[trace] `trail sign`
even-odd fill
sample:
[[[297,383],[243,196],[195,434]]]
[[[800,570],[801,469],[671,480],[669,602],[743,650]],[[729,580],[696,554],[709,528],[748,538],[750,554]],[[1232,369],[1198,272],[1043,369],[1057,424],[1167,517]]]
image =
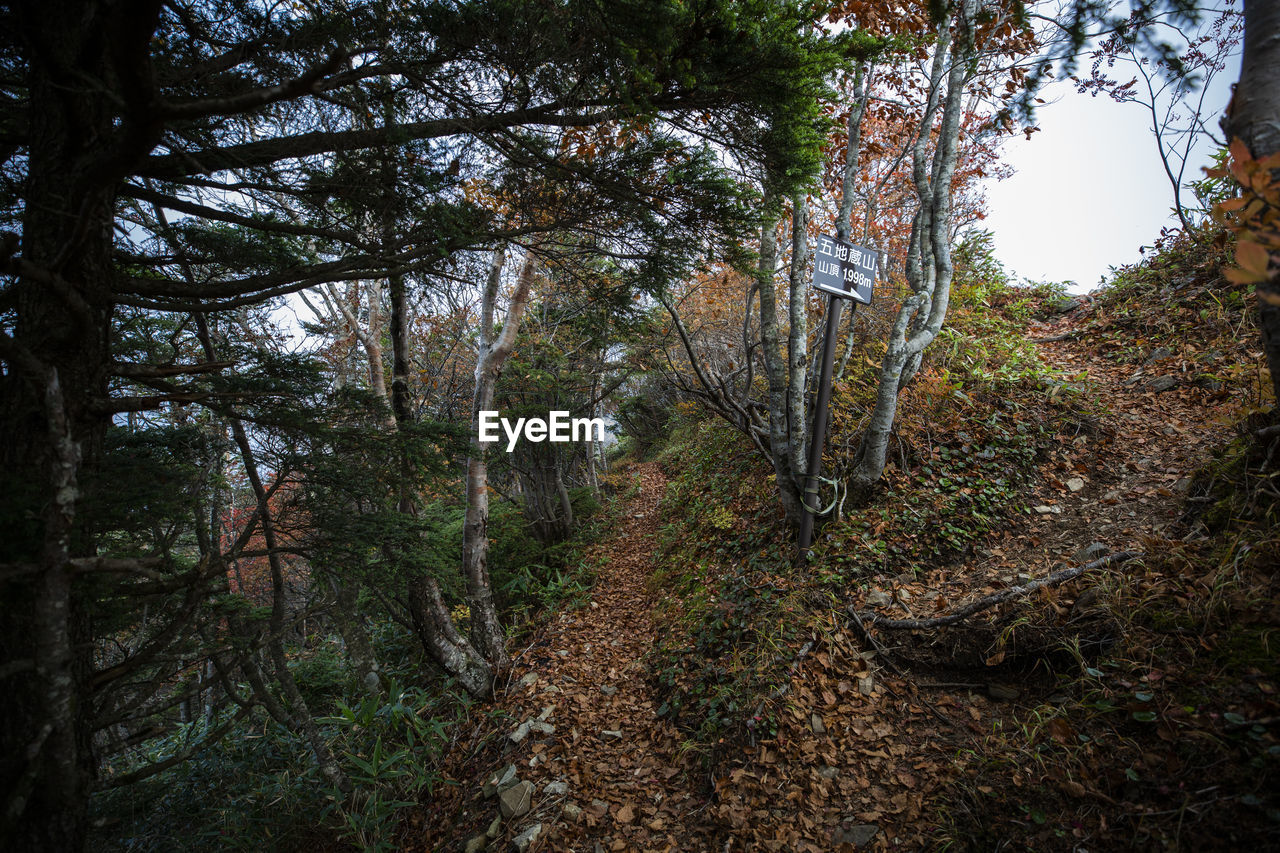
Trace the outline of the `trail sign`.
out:
[[[827,313],[820,373],[812,423],[813,432],[804,480],[802,503],[804,507],[798,535],[797,560],[807,560],[812,543],[815,517],[819,512],[818,486],[821,473],[835,355],[838,341],[842,299],[851,299],[857,303],[870,304],[877,271],[877,252],[825,235],[818,235],[813,282],[814,287],[830,295]]]
[[[849,298],[864,304],[870,304],[877,271],[877,253],[873,250],[859,246],[825,235],[819,235],[816,248],[813,286],[836,297]]]

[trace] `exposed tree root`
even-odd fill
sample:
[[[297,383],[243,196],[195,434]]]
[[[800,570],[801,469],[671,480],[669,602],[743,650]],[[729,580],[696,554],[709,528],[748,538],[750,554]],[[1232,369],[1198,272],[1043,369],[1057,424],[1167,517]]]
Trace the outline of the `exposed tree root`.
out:
[[[1040,579],[1006,589],[980,599],[947,615],[928,619],[889,619],[873,613],[856,614],[850,609],[850,613],[862,628],[863,621],[873,627],[896,629],[926,629],[956,624],[977,613],[1009,600],[1021,597],[1044,587],[1055,586],[1080,576],[1089,571],[1121,564],[1145,555],[1140,552],[1117,552],[1081,566],[1060,570]]]

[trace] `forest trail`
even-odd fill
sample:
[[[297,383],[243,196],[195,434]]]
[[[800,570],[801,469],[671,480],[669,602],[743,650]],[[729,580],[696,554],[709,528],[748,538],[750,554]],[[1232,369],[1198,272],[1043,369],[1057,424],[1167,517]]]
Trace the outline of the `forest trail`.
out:
[[[533,785],[530,811],[505,821],[484,849],[507,850],[519,835],[539,823],[542,827],[531,849],[564,851],[685,850],[700,849],[690,817],[707,804],[690,780],[698,765],[679,756],[680,733],[655,713],[661,701],[652,697],[643,659],[654,643],[650,579],[658,525],[658,505],[667,482],[656,463],[638,463],[630,469],[639,491],[627,500],[614,531],[586,555],[601,567],[587,606],[563,611],[537,630],[530,645],[517,653],[510,684],[488,712],[492,745],[475,758],[474,775],[460,773],[460,809],[447,824],[429,828],[430,850],[470,849],[498,815],[500,796],[485,796],[482,787],[487,778],[511,764],[518,778]],[[519,734],[526,721],[532,730]]]
[[[1195,385],[1187,366],[1167,349],[1156,347],[1139,362],[1122,363],[1099,352],[1086,327],[1093,303],[1085,301],[1078,310],[1036,329],[1040,353],[1047,363],[1071,377],[1087,377],[1096,389],[1105,411],[1079,425],[1079,431],[1042,466],[1039,489],[1032,504],[1036,508],[1021,555],[1028,570],[1049,569],[1055,562],[1071,560],[1083,548],[1097,541],[1112,551],[1150,551],[1162,539],[1183,537],[1187,531],[1178,529],[1193,474],[1209,460],[1210,450],[1231,438],[1230,423],[1240,416],[1236,396]]]
[[[438,787],[434,804],[414,824],[428,850],[524,850],[516,839],[538,825],[530,851],[687,851],[924,849],[937,842],[938,816],[981,806],[952,801],[955,782],[979,772],[992,728],[1011,724],[1020,702],[1045,700],[1053,686],[1027,682],[1005,666],[930,666],[937,636],[882,632],[878,652],[835,612],[797,663],[785,698],[777,703],[777,735],[759,744],[733,744],[710,777],[696,752],[681,751],[684,735],[655,713],[662,700],[651,692],[645,657],[654,644],[652,571],[665,478],[656,463],[637,463],[630,471],[640,490],[627,498],[614,531],[588,555],[600,568],[588,605],[563,611],[535,630],[494,704],[479,714],[450,763],[456,786]],[[1177,528],[1192,473],[1207,460],[1208,449],[1226,438],[1237,399],[1187,382],[1172,357],[1123,365],[1080,339],[1043,340],[1081,333],[1087,308],[1031,330],[1045,359],[1076,383],[1088,376],[1105,409],[1081,421],[1044,463],[1026,501],[1036,511],[1014,519],[963,564],[920,568],[914,577],[871,575],[866,590],[849,590],[854,604],[865,611],[878,590],[880,614],[927,619],[984,594],[1083,560],[1080,550],[1097,541],[1108,551],[1155,549],[1186,532]],[[501,822],[487,838],[503,796],[483,792],[484,782],[509,764],[529,790],[529,810]],[[1097,582],[1086,576],[1061,588],[1057,603],[1069,608]],[[1055,784],[1028,769],[1011,784]]]

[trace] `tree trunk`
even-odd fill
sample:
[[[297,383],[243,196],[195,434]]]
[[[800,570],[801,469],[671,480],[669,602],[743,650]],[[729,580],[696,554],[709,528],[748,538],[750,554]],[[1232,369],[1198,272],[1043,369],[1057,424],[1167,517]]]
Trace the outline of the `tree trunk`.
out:
[[[120,158],[151,148],[155,135],[133,115],[147,91],[109,91],[139,69],[121,67],[121,56],[147,56],[146,46],[157,20],[158,5],[142,3],[115,5],[53,0],[45,4],[17,4],[13,16],[28,64],[27,169],[18,278],[9,295],[17,319],[11,336],[0,331],[0,354],[7,364],[0,378],[0,463],[4,509],[0,530],[0,563],[28,565],[31,569],[0,584],[6,611],[0,633],[0,664],[20,669],[5,679],[5,717],[0,727],[0,847],[17,850],[80,850],[85,845],[87,796],[95,773],[88,695],[92,669],[90,624],[67,560],[96,553],[88,521],[78,514],[81,480],[99,464],[108,419],[94,404],[108,395],[111,226]]]
[[[536,268],[533,252],[527,253],[506,313],[501,332],[495,341],[492,337],[494,312],[501,280],[504,252],[499,249],[495,256],[483,298],[480,337],[472,411],[470,449],[466,477],[466,509],[463,532],[463,567],[471,616],[471,644],[498,673],[511,664],[505,645],[505,634],[499,621],[490,583],[487,564],[488,546],[487,524],[489,514],[487,456],[488,445],[479,442],[479,412],[492,409],[497,379],[514,346],[518,329],[529,299]]]
[[[775,275],[778,257],[778,249],[775,223],[771,219],[762,226],[760,258],[758,271],[762,353],[768,386],[767,406],[769,421],[769,453],[774,468],[776,481],[783,507],[790,522],[798,523],[803,512],[800,491],[801,487],[792,464],[791,439],[788,430],[788,397],[787,364],[782,357],[778,324]]]
[[[1272,0],[1244,0],[1245,29],[1241,73],[1224,125],[1228,139],[1240,138],[1255,159],[1261,159],[1280,151],[1280,78],[1275,71],[1280,65],[1280,5]],[[1268,281],[1260,283],[1257,288],[1261,337],[1271,376],[1274,398],[1280,407],[1280,276],[1272,275]],[[1280,258],[1272,253],[1272,267],[1280,265]],[[1280,180],[1280,175],[1273,175],[1273,179]]]
[[[955,14],[955,34],[950,33],[950,21],[943,22],[931,69],[928,100],[913,150],[913,177],[919,200],[908,249],[906,277],[914,293],[904,302],[892,327],[879,376],[876,402],[860,445],[856,467],[851,477],[850,494],[858,501],[866,500],[883,472],[900,390],[920,364],[920,356],[940,330],[948,309],[952,269],[950,244],[951,182],[955,167],[964,88],[971,61],[974,0],[962,0]],[[933,119],[945,94],[941,121],[934,138]]]
[[[807,397],[808,287],[807,278],[808,244],[807,235],[808,219],[807,196],[801,191],[793,197],[792,222],[792,246],[789,281],[788,386],[787,396],[789,440],[791,452],[790,465],[798,480],[804,476],[808,452]]]
[[[484,699],[493,694],[494,669],[456,629],[435,579],[429,576],[420,579],[411,585],[409,591],[409,604],[411,616],[420,639],[430,655],[446,672],[455,677],[465,690],[474,697]]]

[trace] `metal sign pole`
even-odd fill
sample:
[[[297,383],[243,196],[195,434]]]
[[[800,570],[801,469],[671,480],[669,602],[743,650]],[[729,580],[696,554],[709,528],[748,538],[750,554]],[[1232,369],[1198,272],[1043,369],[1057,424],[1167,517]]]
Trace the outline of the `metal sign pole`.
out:
[[[818,488],[821,472],[835,357],[843,299],[848,299],[854,303],[850,311],[856,311],[856,303],[870,304],[877,271],[877,259],[870,249],[848,243],[845,239],[819,234],[812,282],[815,288],[829,294],[829,298],[821,367],[813,416],[813,431],[801,499],[804,508],[799,531],[797,563],[806,560],[812,547],[815,518],[820,508]]]
[[[804,508],[799,531],[797,562],[804,562],[812,545],[815,516],[820,508],[818,490],[827,425],[835,356],[838,341],[843,299],[830,294],[828,304],[827,319],[818,387],[813,417],[813,429],[802,501]],[[856,310],[856,302],[851,310]]]

